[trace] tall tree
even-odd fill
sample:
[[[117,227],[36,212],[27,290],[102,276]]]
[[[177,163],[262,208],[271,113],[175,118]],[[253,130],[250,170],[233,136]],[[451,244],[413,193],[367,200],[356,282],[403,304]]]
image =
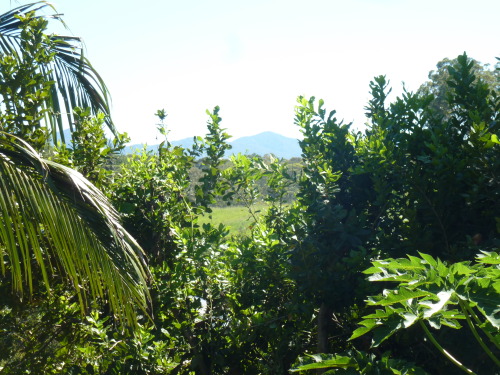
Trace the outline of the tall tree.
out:
[[[300,127],[304,138],[300,142],[304,167],[304,175],[300,182],[298,201],[306,210],[305,218],[307,223],[305,234],[294,247],[291,259],[294,269],[292,277],[297,281],[300,291],[319,306],[318,319],[318,352],[328,352],[328,338],[332,333],[332,313],[341,314],[360,297],[357,293],[359,286],[363,281],[359,274],[367,257],[366,251],[362,246],[368,234],[366,220],[367,192],[370,188],[363,177],[353,172],[359,162],[356,150],[358,139],[350,133],[350,125],[337,120],[335,111],[327,112],[321,99],[316,108],[314,96],[308,100],[299,96],[295,122]],[[335,328],[341,329],[342,323]]]
[[[462,66],[465,66],[475,75],[475,84],[481,82],[488,85],[490,89],[497,92],[500,91],[500,71],[497,63],[497,69],[491,69],[488,64],[484,64],[472,58],[468,57],[464,54],[454,59],[445,58],[436,64],[436,69],[429,72],[428,81],[421,85],[417,92],[421,96],[432,94],[434,97],[429,107],[435,112],[447,118],[451,114],[451,109],[449,105],[450,96],[452,93],[452,88],[449,84],[457,65],[460,59],[466,59],[467,64]]]

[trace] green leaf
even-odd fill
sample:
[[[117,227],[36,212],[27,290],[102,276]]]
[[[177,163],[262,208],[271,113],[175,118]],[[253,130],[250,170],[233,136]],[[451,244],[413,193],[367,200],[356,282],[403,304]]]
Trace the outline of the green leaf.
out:
[[[495,328],[500,329],[500,294],[495,291],[490,289],[491,290],[486,290],[474,291],[469,294],[469,300],[476,303],[478,308],[481,312],[486,318]]]
[[[394,314],[395,312],[395,310],[389,307],[386,307],[385,310],[383,310],[377,309],[375,313],[364,316],[363,318],[368,319],[383,319],[388,317]]]
[[[377,273],[370,276],[368,278],[369,281],[385,281],[406,282],[410,282],[414,280],[414,276],[408,273],[398,274],[386,272],[388,271],[384,269],[379,269],[380,273]]]
[[[332,368],[338,368],[345,369],[351,367],[356,367],[356,363],[354,359],[346,356],[334,356],[334,358],[323,359],[320,355],[309,355],[308,357],[312,358],[317,362],[299,366],[300,367],[290,370],[292,372],[305,371],[310,370]]]
[[[476,258],[477,262],[485,264],[491,264],[495,265],[500,264],[500,254],[496,252],[493,252],[481,251],[481,254],[478,254]]]
[[[371,321],[374,323],[367,327],[360,327],[355,330],[349,339],[349,340],[353,340],[369,332],[377,326],[375,323],[375,321]]]
[[[465,263],[464,262],[460,262],[454,264],[449,267],[449,273],[461,276],[465,275],[469,275],[478,271],[474,269],[469,266]]]
[[[383,324],[378,326],[374,331],[372,343],[372,347],[377,347],[400,329],[404,327],[402,318],[396,315],[394,315],[387,319]]]
[[[15,291],[22,297],[26,283],[30,293],[33,293],[32,264],[40,268],[45,286],[49,289],[49,276],[57,266],[58,276],[64,276],[74,288],[83,312],[88,304],[87,297],[106,299],[114,313],[122,322],[135,323],[137,318],[135,306],[146,312],[149,295],[147,281],[149,273],[145,267],[142,249],[121,225],[118,214],[103,193],[76,171],[56,163],[42,159],[30,146],[20,139],[0,132],[0,212],[4,220],[0,225],[0,256],[10,261],[9,271]],[[6,272],[5,264],[2,271]]]
[[[448,291],[442,291],[435,295],[438,300],[438,302],[436,303],[432,303],[425,301],[420,302],[419,304],[427,308],[427,309],[424,313],[423,317],[425,318],[429,318],[441,311],[443,309],[450,299],[454,292],[450,290],[446,290]]]
[[[461,329],[462,327],[462,325],[456,320],[452,320],[441,318],[440,320],[441,324],[449,327],[455,329]],[[465,317],[464,318],[465,320]]]
[[[412,325],[418,320],[418,316],[412,313],[408,312],[403,314],[404,320],[403,322],[404,328],[408,328]]]
[[[400,270],[424,270],[425,268],[420,259],[416,257],[408,256],[408,259],[403,258],[401,259],[394,260],[390,262],[388,267],[389,269]]]
[[[427,320],[430,326],[435,329],[439,330],[441,327],[442,322],[440,321],[442,320],[437,317],[430,317],[432,318],[428,318]]]
[[[103,80],[88,59],[84,56],[81,39],[77,37],[51,34],[43,34],[47,37],[41,41],[37,56],[41,56],[45,53],[51,56],[48,62],[39,63],[35,74],[43,76],[51,88],[42,95],[44,101],[43,108],[52,110],[45,113],[47,121],[55,143],[58,135],[64,142],[63,121],[67,124],[74,131],[75,123],[72,113],[74,107],[91,108],[92,115],[101,112],[105,114],[105,122],[115,136],[117,132],[110,118],[109,101],[109,92]],[[22,5],[0,16],[0,50],[3,55],[8,55],[17,62],[21,62],[26,52],[25,43],[33,44],[32,40],[26,40],[25,35],[29,27],[19,16],[35,12],[31,17],[32,20],[49,19],[58,19],[65,28],[65,26],[54,7],[45,1],[40,1]],[[45,33],[45,26],[41,32]],[[61,116],[63,112],[67,116]]]
[[[417,289],[413,290],[408,289],[404,287],[402,287],[396,290],[387,290],[384,292],[385,296],[377,296],[368,302],[368,305],[375,305],[386,306],[395,304],[399,303],[403,303],[409,300],[421,297],[424,297],[432,295],[432,293],[422,290]]]
[[[379,359],[377,356],[360,351],[351,350],[335,355],[318,355],[314,356],[315,363],[305,364],[289,371],[294,372],[328,368],[340,370],[331,373],[354,374],[352,375],[365,374],[385,374],[414,375],[426,375],[427,373],[422,369],[409,362],[403,360],[390,358],[390,353],[386,352]],[[302,361],[308,361],[313,356],[301,358]]]
[[[427,263],[433,267],[436,267],[437,265],[437,261],[431,256],[427,254],[419,252],[419,254]]]

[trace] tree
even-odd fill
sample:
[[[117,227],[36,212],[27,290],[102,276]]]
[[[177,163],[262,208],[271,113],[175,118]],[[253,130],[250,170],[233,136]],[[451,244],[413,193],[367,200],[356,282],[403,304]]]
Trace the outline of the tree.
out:
[[[500,226],[498,197],[500,192],[498,177],[500,171],[498,138],[500,109],[498,87],[477,77],[472,60],[464,53],[448,66],[446,113],[440,105],[435,110],[436,98],[434,94],[405,92],[392,103],[388,103],[389,84],[384,75],[377,77],[370,84],[372,98],[366,107],[369,124],[365,134],[349,134],[331,139],[350,140],[353,151],[340,142],[334,147],[318,154],[316,166],[306,159],[304,163],[309,184],[332,175],[331,184],[317,184],[317,198],[310,194],[308,207],[313,210],[314,204],[334,202],[344,209],[350,205],[357,208],[355,217],[370,232],[364,237],[358,236],[375,265],[367,273],[374,274],[370,279],[384,282],[379,290],[371,291],[366,286],[362,291],[368,295],[379,294],[368,298],[366,310],[354,308],[351,317],[360,313],[366,317],[351,338],[352,342],[343,347],[336,344],[336,351],[350,351],[333,357],[317,357],[318,363],[301,365],[300,370],[328,368],[356,369],[357,373],[370,373],[370,365],[361,365],[369,357],[358,351],[376,347],[379,355],[386,351],[397,358],[414,361],[431,373],[454,373],[458,371],[485,373],[491,372],[492,361],[498,365],[498,303],[499,299],[497,255],[492,256],[491,266],[468,268],[475,254],[498,254]],[[353,270],[345,267],[329,270],[325,262],[313,270],[333,278],[328,284],[337,286],[327,295],[334,296],[335,302],[343,301],[334,294],[350,285],[348,276],[354,277]],[[340,133],[341,127],[334,127],[329,131],[319,120],[315,129],[320,135],[316,142],[307,142],[310,137],[304,138],[306,156],[333,134],[333,130]],[[337,260],[334,256],[345,235],[342,231],[326,244],[324,253],[337,264],[347,263],[347,254]],[[304,124],[325,111],[301,109]],[[397,289],[382,291],[393,276],[400,282]],[[445,353],[443,347],[453,355],[448,363],[438,360],[438,354]],[[342,222],[338,214],[328,227],[330,231]],[[496,319],[489,325],[476,318],[478,311],[487,319]],[[396,318],[400,300],[409,307]],[[306,239],[323,236],[327,231],[315,232],[311,231]],[[312,250],[304,259],[310,262],[319,257]],[[317,218],[313,230],[327,218],[316,213]],[[392,366],[387,355],[383,355],[380,364]],[[457,319],[466,321],[471,330],[462,329]],[[418,296],[424,286],[434,293]],[[410,315],[410,309],[421,303],[422,308]],[[455,317],[453,304],[459,304],[461,309]],[[336,155],[325,164],[323,155]],[[417,265],[423,269],[421,274],[412,270]],[[491,348],[484,342],[493,336]],[[347,286],[337,282],[342,277],[347,281]],[[461,365],[453,358],[459,358],[470,370]],[[389,373],[404,373],[402,367]],[[437,310],[441,310],[443,319],[438,320]],[[311,172],[321,172],[316,179]],[[397,270],[391,271],[395,262]],[[364,193],[354,195],[355,190]]]
[[[50,18],[61,21],[60,16],[51,5],[43,0],[18,7],[0,15],[0,74],[3,84],[0,91],[2,118],[0,129],[21,136],[31,135],[44,124],[48,126],[54,145],[59,137],[64,142],[63,126],[69,126],[72,132],[75,128],[73,113],[73,107],[90,108],[92,115],[102,111],[106,116],[106,124],[114,134],[118,134],[109,116],[109,93],[101,77],[84,55],[80,38],[53,34],[49,35],[45,33]],[[52,10],[54,14],[45,16],[35,13],[48,9]]]
[[[41,276],[48,290],[50,276],[62,273],[67,276],[77,293],[82,309],[88,305],[86,294],[107,300],[118,319],[132,323],[136,320],[133,305],[147,310],[147,275],[141,255],[142,251],[133,238],[121,227],[117,213],[101,192],[78,173],[59,164],[42,159],[27,143],[16,137],[0,132],[0,211],[3,224],[0,228],[0,252],[5,259],[2,265],[2,273],[11,277],[14,291],[22,298],[27,288],[33,294],[34,264],[38,265]]]
[[[305,233],[296,244],[292,252],[293,275],[302,293],[319,307],[318,316],[318,351],[325,354],[328,350],[328,338],[332,336],[333,328],[344,332],[336,332],[338,346],[342,345],[346,322],[332,325],[333,315],[342,316],[361,296],[363,279],[358,274],[369,257],[364,246],[370,233],[366,212],[370,188],[366,178],[355,171],[360,162],[359,157],[356,152],[359,140],[350,130],[350,125],[337,120],[335,111],[327,112],[321,99],[316,107],[314,97],[308,100],[299,96],[295,122],[300,127],[304,138],[300,142],[304,167],[304,174],[299,184],[298,201],[306,211],[305,219],[306,223]]]
[[[121,227],[117,213],[102,193],[80,174],[59,164],[42,159],[32,145],[40,149],[45,142],[43,118],[47,119],[54,137],[58,129],[62,132],[62,119],[60,111],[63,106],[68,113],[77,104],[108,112],[107,91],[98,74],[81,54],[76,53],[73,43],[77,38],[45,35],[46,19],[33,13],[50,5],[43,1],[19,7],[0,16],[0,73],[2,80],[0,86],[0,191],[0,253],[4,259],[1,265],[2,275],[11,277],[13,289],[22,299],[28,289],[30,294],[34,292],[34,279],[40,277],[48,290],[51,276],[63,276],[71,283],[77,294],[83,312],[88,305],[88,296],[108,302],[117,319],[124,323],[133,323],[137,320],[135,307],[147,311],[148,292],[146,282],[148,277],[140,245]],[[38,265],[39,275],[34,269]]]
[[[500,71],[498,68],[491,71],[489,65],[482,63],[463,54],[463,55],[453,59],[445,58],[437,63],[436,70],[431,71],[428,76],[429,80],[420,86],[416,94],[423,96],[431,94],[435,97],[429,107],[435,112],[443,116],[449,116],[451,110],[449,106],[448,101],[452,88],[449,83],[455,68],[458,62],[459,58],[466,58],[469,68],[475,76],[476,82],[481,81],[489,86],[493,90],[500,91]]]
[[[388,243],[378,244],[379,248],[387,248],[389,256],[400,256],[404,254],[416,254],[417,249],[448,260],[462,260],[474,255],[470,252],[471,238],[477,235],[482,237],[482,245],[492,245],[496,236],[495,213],[498,209],[497,197],[498,191],[498,148],[493,146],[499,129],[498,122],[500,105],[497,91],[476,77],[471,60],[465,54],[458,57],[449,70],[447,102],[448,114],[444,116],[437,116],[433,108],[435,96],[406,93],[391,104],[384,103],[388,84],[384,77],[378,77],[371,84],[373,98],[367,107],[372,125],[368,133],[365,161],[373,160],[363,168],[372,175],[380,201],[386,202],[387,209],[380,217],[380,229],[389,235],[378,238],[387,238]],[[394,235],[398,235],[399,241],[394,242]]]

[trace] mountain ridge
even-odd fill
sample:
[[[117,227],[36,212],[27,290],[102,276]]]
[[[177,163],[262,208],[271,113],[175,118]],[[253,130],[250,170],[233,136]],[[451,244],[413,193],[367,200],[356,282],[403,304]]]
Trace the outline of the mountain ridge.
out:
[[[280,158],[289,159],[293,157],[300,157],[301,150],[297,139],[289,137],[270,131],[266,131],[252,136],[247,136],[241,137],[229,142],[232,148],[226,152],[225,156],[228,157],[233,154],[255,154],[263,156],[267,154],[272,154]],[[181,146],[185,148],[190,148],[194,142],[192,137],[170,142],[174,146]],[[135,150],[141,150],[145,145],[143,144],[134,144],[125,147],[122,153],[131,153]],[[148,151],[157,149],[158,144],[145,146]]]

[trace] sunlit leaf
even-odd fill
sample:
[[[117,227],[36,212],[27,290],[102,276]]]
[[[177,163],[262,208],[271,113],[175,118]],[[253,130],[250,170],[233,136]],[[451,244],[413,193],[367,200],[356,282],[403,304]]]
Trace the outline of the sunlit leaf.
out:
[[[400,288],[396,290],[390,290],[385,297],[375,300],[371,301],[367,304],[372,305],[379,305],[384,306],[396,304],[405,302],[411,299],[428,296],[432,294],[428,292],[418,289],[412,290],[405,288]]]
[[[443,308],[447,303],[453,294],[453,291],[448,290],[446,291],[442,291],[438,293],[437,293],[436,297],[438,298],[438,302],[434,303],[427,301],[420,302],[420,306],[421,305],[427,308],[424,313],[424,318],[428,318],[431,317],[443,309]]]

